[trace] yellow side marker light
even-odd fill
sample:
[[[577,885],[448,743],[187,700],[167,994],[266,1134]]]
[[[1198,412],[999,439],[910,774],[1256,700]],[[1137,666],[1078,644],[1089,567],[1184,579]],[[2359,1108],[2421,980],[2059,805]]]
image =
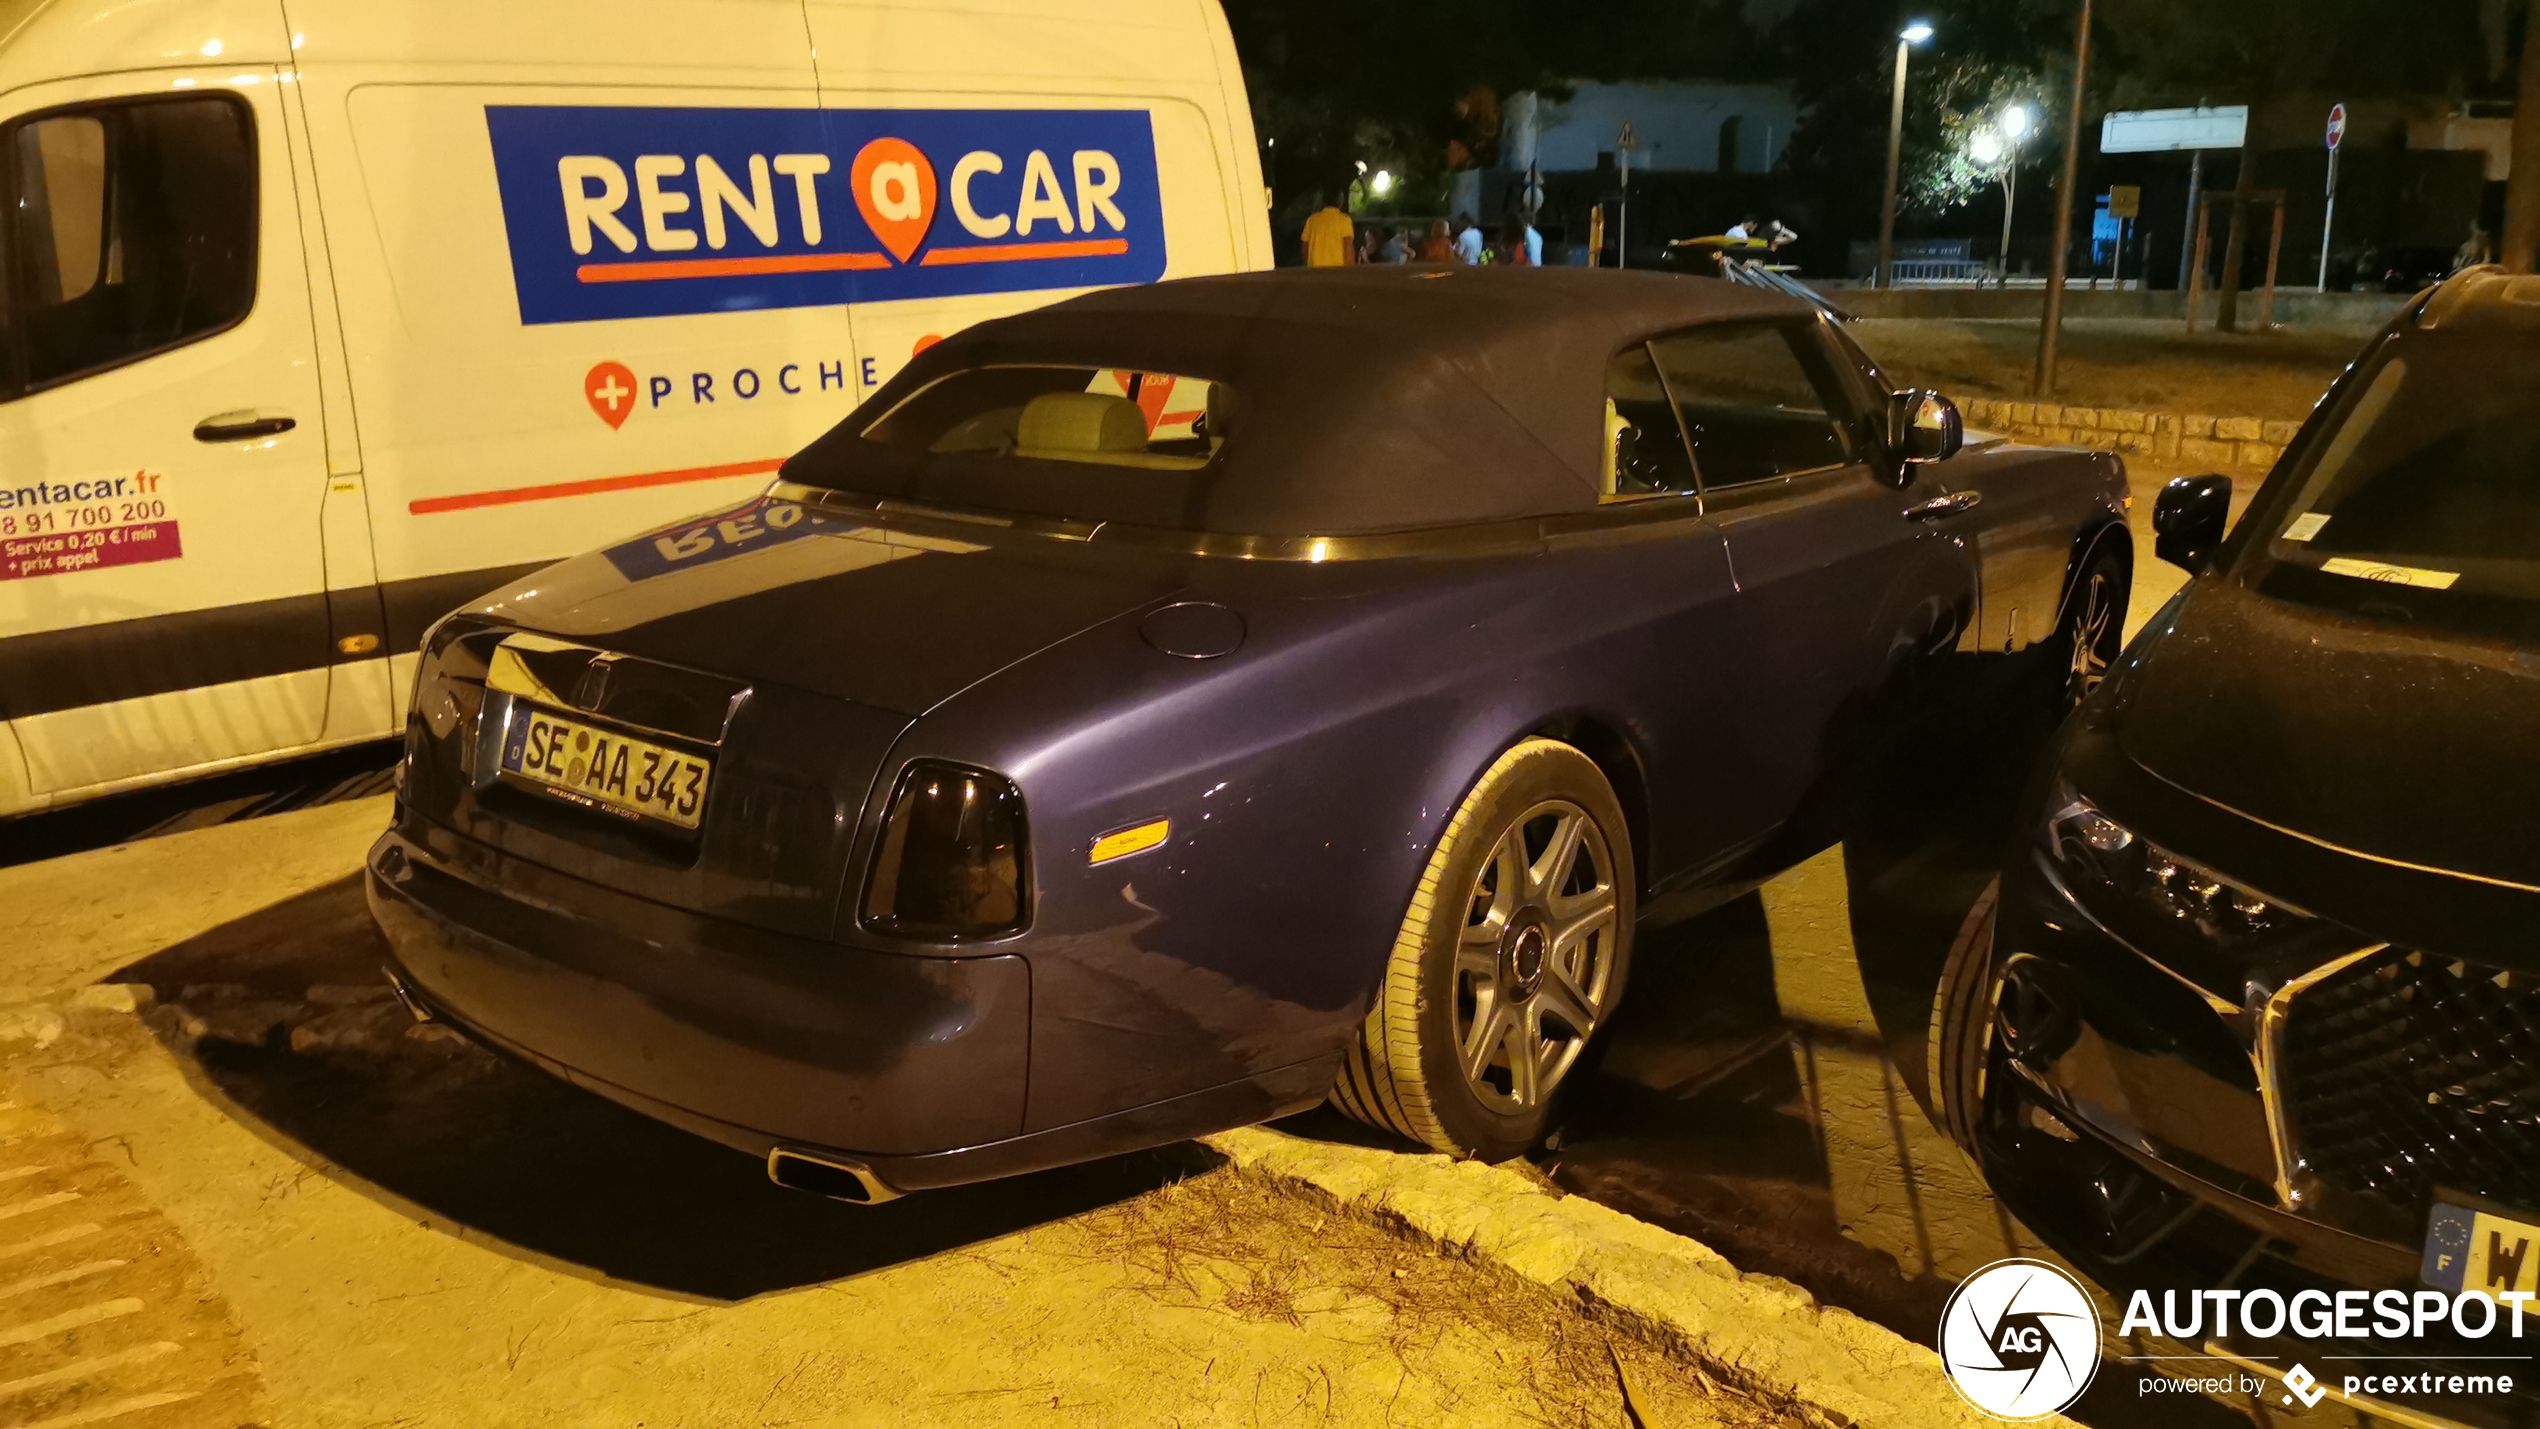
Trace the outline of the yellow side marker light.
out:
[[[1113,832],[1094,840],[1089,853],[1089,865],[1098,865],[1149,850],[1166,842],[1170,831],[1169,820],[1158,820]]]

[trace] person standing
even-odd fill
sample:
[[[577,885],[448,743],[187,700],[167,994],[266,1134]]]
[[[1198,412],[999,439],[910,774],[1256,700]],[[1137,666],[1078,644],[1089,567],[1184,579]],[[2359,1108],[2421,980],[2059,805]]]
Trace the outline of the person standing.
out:
[[[1379,262],[1390,265],[1406,264],[1411,258],[1411,250],[1404,230],[1397,226],[1387,229],[1387,238],[1379,252]]]
[[[1453,240],[1449,235],[1449,227],[1445,220],[1432,221],[1428,236],[1417,251],[1416,260],[1425,263],[1447,263],[1457,261],[1457,251]]]
[[[1482,262],[1485,239],[1475,219],[1469,214],[1458,214],[1455,221],[1454,255],[1457,261],[1476,266]]]
[[[1310,267],[1351,266],[1357,259],[1355,225],[1346,212],[1333,204],[1325,203],[1306,220],[1301,234],[1306,265]]]
[[[1529,266],[1541,267],[1543,260],[1543,238],[1531,221],[1531,217],[1521,217],[1518,221],[1523,233],[1524,262]]]
[[[1502,241],[1507,263],[1512,266],[1540,266],[1539,251],[1529,246],[1528,240],[1531,230],[1522,218],[1512,218],[1504,225]]]

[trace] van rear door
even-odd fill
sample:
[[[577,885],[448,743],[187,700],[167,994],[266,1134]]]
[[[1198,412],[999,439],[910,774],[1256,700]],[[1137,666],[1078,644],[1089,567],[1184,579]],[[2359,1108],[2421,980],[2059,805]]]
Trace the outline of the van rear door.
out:
[[[20,740],[34,794],[59,796],[158,773],[269,754],[321,738],[334,653],[321,531],[327,476],[309,298],[276,67],[230,63],[28,85],[0,98],[0,267],[8,279],[0,294],[0,709]]]

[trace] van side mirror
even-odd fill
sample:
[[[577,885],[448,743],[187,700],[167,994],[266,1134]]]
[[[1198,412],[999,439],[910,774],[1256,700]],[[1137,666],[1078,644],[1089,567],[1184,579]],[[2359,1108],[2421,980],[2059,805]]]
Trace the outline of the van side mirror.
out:
[[[1910,481],[1911,467],[1945,460],[1960,451],[1964,437],[1963,418],[1952,401],[1938,392],[1925,389],[1909,389],[1891,394],[1885,415],[1884,443],[1889,457],[1894,484],[1901,486]]]
[[[2233,487],[2231,478],[2219,474],[2175,478],[2167,483],[2157,498],[2153,517],[2156,556],[2197,575],[2205,572],[2224,539]]]

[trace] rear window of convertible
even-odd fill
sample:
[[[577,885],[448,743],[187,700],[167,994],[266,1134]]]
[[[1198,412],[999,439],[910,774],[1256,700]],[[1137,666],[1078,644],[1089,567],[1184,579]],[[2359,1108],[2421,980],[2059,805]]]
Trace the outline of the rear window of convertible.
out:
[[[995,365],[951,373],[905,399],[862,430],[863,439],[914,453],[1016,458],[1116,467],[1188,471],[1205,467],[1224,446],[1228,397],[1222,385],[1203,379],[1136,370],[1054,365]]]

